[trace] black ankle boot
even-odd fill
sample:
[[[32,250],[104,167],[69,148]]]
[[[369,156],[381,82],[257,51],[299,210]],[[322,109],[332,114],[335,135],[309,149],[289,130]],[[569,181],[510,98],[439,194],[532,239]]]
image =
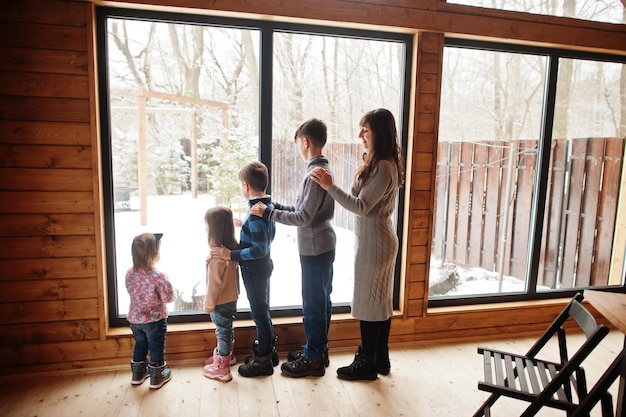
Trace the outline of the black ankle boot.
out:
[[[377,379],[376,354],[371,354],[363,352],[361,346],[359,346],[352,364],[346,367],[337,368],[337,374],[339,378],[349,380],[373,380]]]
[[[272,375],[274,371],[273,367],[272,358],[272,353],[264,356],[256,356],[253,351],[252,357],[243,365],[238,368],[238,372],[241,376],[245,377],[268,376]]]
[[[376,358],[376,369],[378,374],[384,375],[388,375],[390,372],[390,366],[389,353],[388,349],[381,351],[377,351]]]
[[[244,363],[247,364],[253,359],[257,356],[259,356],[258,351],[258,344],[259,346],[258,340],[254,340],[254,341],[251,348],[252,354],[245,357],[245,359]],[[275,368],[279,363],[279,358],[275,347],[277,342],[278,336],[275,336],[274,342],[272,346],[272,364]]]

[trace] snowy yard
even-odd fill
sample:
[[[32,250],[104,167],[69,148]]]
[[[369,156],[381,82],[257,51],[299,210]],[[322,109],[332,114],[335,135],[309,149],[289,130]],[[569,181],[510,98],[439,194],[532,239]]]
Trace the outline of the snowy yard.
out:
[[[119,312],[125,314],[128,310],[129,298],[125,288],[124,279],[126,271],[132,264],[130,247],[133,237],[142,232],[160,232],[164,234],[161,246],[161,258],[156,267],[166,273],[184,301],[191,302],[193,295],[203,295],[205,291],[205,261],[208,251],[204,220],[204,212],[215,204],[208,195],[200,195],[195,200],[189,195],[153,196],[148,198],[148,225],[140,227],[140,215],[136,197],[131,197],[131,211],[115,212]],[[300,267],[295,227],[277,224],[277,234],[271,249],[275,268],[271,280],[271,303],[274,308],[300,306],[301,300]],[[337,235],[337,246],[332,298],[333,303],[349,303],[352,296],[354,259],[352,231],[335,227]],[[466,268],[455,266],[458,284],[445,296],[480,294],[494,294],[498,292],[499,280],[498,273],[478,268]],[[524,282],[509,276],[502,276],[502,292],[524,292]],[[431,261],[430,280],[431,285],[444,279],[448,271],[439,267],[442,261],[433,257]],[[242,283],[238,309],[247,309],[249,305]],[[246,213],[242,210],[234,215],[243,220]]]
[[[429,281],[430,291],[430,298],[442,296],[492,295],[500,293],[516,293],[525,292],[526,283],[522,280],[508,275],[501,275],[496,271],[491,271],[477,267],[465,267],[448,263],[442,263],[441,259],[433,256],[431,259],[431,264]],[[437,286],[438,283],[442,283],[448,279],[452,270],[454,270],[457,277],[457,281],[455,287],[446,291],[438,291],[449,287],[445,285]],[[549,291],[550,289],[546,287],[538,287],[539,291]]]
[[[156,267],[168,275],[173,285],[181,294],[185,301],[190,302],[195,285],[198,296],[205,293],[205,260],[208,254],[208,245],[204,222],[204,215],[207,209],[214,206],[213,199],[206,195],[200,195],[195,200],[189,195],[175,195],[173,196],[149,196],[148,201],[148,224],[140,227],[140,216],[137,199],[131,196],[131,211],[115,212],[115,221],[119,311],[123,314],[128,312],[129,298],[125,288],[124,280],[127,269],[132,266],[131,247],[132,240],[137,234],[145,232],[157,232],[164,233],[161,245],[161,258]],[[300,265],[296,239],[296,227],[276,224],[277,234],[271,248],[274,269],[271,280],[271,303],[273,307],[287,307],[301,304]],[[332,299],[334,303],[350,302],[352,295],[354,261],[352,232],[336,227],[337,243]],[[248,308],[249,304],[241,282],[241,292],[238,302],[238,309]],[[246,212],[234,214],[243,220]],[[240,229],[236,230],[237,239]]]

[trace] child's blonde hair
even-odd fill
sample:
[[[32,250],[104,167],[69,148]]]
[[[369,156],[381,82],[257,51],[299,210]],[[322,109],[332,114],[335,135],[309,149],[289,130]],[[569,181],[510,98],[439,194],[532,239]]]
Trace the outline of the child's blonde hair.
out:
[[[235,236],[235,231],[233,221],[233,215],[231,210],[226,207],[215,207],[208,210],[207,211],[204,218],[207,229],[209,246],[224,246],[231,250],[238,249],[239,246]]]
[[[152,269],[159,252],[160,242],[160,233],[158,237],[151,233],[144,233],[134,237],[131,248],[133,263],[133,269],[138,270],[142,269],[147,270]]]

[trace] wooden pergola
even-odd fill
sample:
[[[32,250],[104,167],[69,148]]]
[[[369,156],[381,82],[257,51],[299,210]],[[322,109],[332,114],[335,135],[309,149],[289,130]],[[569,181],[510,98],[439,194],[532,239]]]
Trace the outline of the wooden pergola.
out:
[[[111,97],[131,96],[136,97],[137,103],[136,107],[111,106],[114,110],[136,110],[138,123],[138,189],[140,205],[140,225],[147,225],[147,127],[147,112],[189,113],[192,115],[190,146],[191,168],[191,192],[193,198],[197,198],[198,169],[197,158],[197,142],[199,134],[197,121],[198,115],[210,108],[217,108],[221,110],[222,120],[222,126],[228,129],[228,104],[217,101],[150,91],[116,89],[111,91]],[[149,98],[168,100],[172,102],[192,104],[198,106],[194,108],[160,107],[148,107],[147,102]],[[223,139],[227,139],[226,132]]]

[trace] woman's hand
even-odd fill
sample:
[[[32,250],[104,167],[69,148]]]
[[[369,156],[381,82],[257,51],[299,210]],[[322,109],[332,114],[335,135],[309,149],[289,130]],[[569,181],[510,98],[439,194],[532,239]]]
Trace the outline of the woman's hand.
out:
[[[257,203],[251,207],[249,211],[251,215],[254,215],[258,217],[263,217],[264,212],[267,207],[264,203],[260,202]]]
[[[321,167],[317,167],[312,170],[310,175],[313,180],[314,181],[321,186],[324,190],[328,190],[333,184],[333,180],[331,175],[329,171]]]

